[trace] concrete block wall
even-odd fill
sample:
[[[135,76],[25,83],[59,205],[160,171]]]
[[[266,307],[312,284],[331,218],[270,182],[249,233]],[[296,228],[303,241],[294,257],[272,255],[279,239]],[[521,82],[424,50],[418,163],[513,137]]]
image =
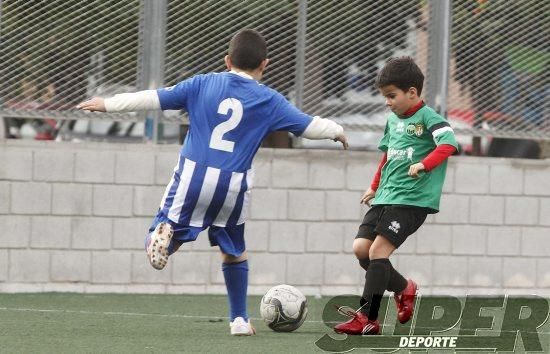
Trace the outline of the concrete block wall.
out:
[[[0,142],[0,292],[50,291],[168,293],[225,293],[218,249],[209,247],[207,234],[201,235],[197,242],[184,245],[163,271],[155,271],[148,265],[143,248],[143,240],[177,159],[179,146],[164,146],[86,143],[82,144],[12,141]],[[550,160],[535,161],[508,159],[453,157],[450,162],[439,214],[429,216],[427,222],[392,257],[392,262],[404,275],[418,280],[423,294],[550,294]],[[358,226],[366,210],[358,201],[370,182],[380,157],[377,153],[333,151],[261,149],[255,159],[256,175],[246,236],[250,259],[250,294],[261,294],[272,285],[283,283],[295,285],[308,294],[360,293],[364,275],[352,253],[351,246]]]

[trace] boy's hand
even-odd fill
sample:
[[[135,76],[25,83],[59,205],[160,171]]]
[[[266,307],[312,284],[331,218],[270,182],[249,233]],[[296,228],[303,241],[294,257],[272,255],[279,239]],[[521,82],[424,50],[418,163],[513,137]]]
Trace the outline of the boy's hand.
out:
[[[80,103],[75,107],[78,109],[93,112],[93,111],[106,112],[104,101],[104,99],[100,97],[94,97],[86,101]]]
[[[411,165],[408,172],[408,175],[414,178],[418,178],[420,177],[419,172],[420,172],[425,170],[425,166],[421,163],[418,163]]]
[[[360,204],[365,204],[369,206],[369,207],[371,206],[370,201],[375,197],[375,193],[377,193],[371,188],[369,188],[364,194],[361,199]]]
[[[337,135],[335,139],[332,140],[336,142],[341,142],[343,146],[343,147],[346,151],[349,147],[346,136],[343,134],[339,135]]]

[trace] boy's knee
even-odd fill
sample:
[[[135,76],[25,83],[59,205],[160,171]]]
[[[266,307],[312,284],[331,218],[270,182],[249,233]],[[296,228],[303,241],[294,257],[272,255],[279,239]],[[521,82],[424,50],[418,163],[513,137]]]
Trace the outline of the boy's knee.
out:
[[[226,254],[222,252],[222,262],[225,263],[238,263],[247,260],[247,255],[246,251],[241,254],[241,255],[237,257],[229,254]]]
[[[353,251],[357,258],[357,259],[361,260],[362,259],[369,258],[369,254],[370,244],[367,239],[355,239],[353,243]]]

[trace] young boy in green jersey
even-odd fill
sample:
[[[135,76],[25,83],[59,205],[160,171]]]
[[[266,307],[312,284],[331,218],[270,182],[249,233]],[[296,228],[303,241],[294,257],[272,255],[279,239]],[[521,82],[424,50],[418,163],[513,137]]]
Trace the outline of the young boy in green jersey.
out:
[[[393,292],[398,312],[398,320],[404,324],[412,317],[417,289],[417,285],[414,281],[405,279],[391,264],[389,257],[402,243],[422,225],[428,214],[437,213],[446,171],[447,158],[458,150],[458,146],[452,129],[447,121],[424,103],[420,96],[422,91],[424,76],[419,68],[410,57],[390,58],[376,79],[376,86],[386,100],[386,104],[392,111],[387,120],[384,135],[379,145],[384,154],[370,187],[362,197],[360,202],[372,206],[364,217],[353,244],[353,249],[361,267],[366,270],[365,283],[359,310],[349,313],[351,320],[337,325],[334,329],[337,333],[361,335],[380,334],[380,327],[377,318],[381,300],[385,290]]]

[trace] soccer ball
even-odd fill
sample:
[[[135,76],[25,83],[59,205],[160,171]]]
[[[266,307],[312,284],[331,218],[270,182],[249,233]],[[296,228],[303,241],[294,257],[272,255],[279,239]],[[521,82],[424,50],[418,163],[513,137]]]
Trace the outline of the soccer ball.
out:
[[[265,323],[273,330],[279,332],[290,332],[295,330],[303,324],[307,316],[308,311],[307,306],[307,299],[299,290],[292,286],[288,285],[278,285],[268,290],[261,300],[260,309],[261,316]]]

